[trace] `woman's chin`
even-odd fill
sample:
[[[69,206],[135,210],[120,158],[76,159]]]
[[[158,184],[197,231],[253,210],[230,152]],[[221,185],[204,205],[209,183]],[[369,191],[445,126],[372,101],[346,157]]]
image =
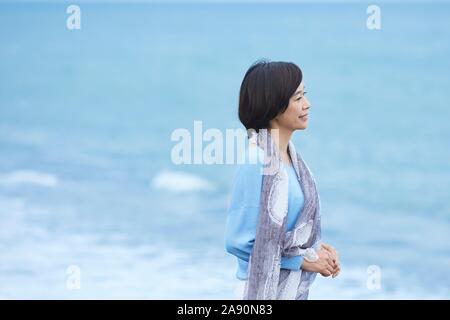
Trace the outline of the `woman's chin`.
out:
[[[296,126],[296,130],[304,130],[306,129],[308,125],[307,121],[302,121],[302,123],[301,123]]]

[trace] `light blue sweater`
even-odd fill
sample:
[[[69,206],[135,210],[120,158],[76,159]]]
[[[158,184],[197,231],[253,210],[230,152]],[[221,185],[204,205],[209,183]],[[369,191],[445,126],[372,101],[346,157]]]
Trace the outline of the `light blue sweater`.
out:
[[[225,243],[227,252],[237,257],[238,266],[237,268],[236,277],[241,280],[248,280],[248,263],[256,235],[260,206],[260,197],[262,185],[262,175],[261,171],[262,165],[259,161],[255,164],[249,163],[249,154],[246,152],[244,164],[238,164],[235,174],[229,207],[228,209],[225,232]],[[304,197],[294,169],[291,164],[290,166],[284,164],[287,169],[289,180],[287,231],[292,230],[297,220],[298,215],[304,204]],[[300,270],[303,260],[303,256],[286,257],[282,256],[281,261],[281,268],[295,270]],[[259,156],[262,157],[263,151],[258,147]]]

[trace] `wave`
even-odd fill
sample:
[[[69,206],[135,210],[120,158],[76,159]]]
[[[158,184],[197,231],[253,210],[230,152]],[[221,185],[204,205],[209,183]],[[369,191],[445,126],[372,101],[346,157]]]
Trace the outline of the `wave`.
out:
[[[212,183],[196,175],[184,172],[168,171],[162,171],[155,176],[152,181],[152,185],[154,189],[164,190],[172,192],[181,192],[212,191],[216,188]]]
[[[30,170],[17,170],[12,172],[4,174],[0,174],[0,185],[9,186],[13,186],[23,184],[31,184],[46,187],[54,187],[58,185],[59,181],[56,175]]]

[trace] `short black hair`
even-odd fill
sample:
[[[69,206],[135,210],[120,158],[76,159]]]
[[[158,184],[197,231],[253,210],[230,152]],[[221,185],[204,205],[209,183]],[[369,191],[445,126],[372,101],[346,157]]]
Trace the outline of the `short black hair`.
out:
[[[287,109],[290,99],[302,81],[302,71],[296,64],[289,62],[273,62],[263,59],[256,62],[249,68],[245,75],[241,85],[239,97],[239,119],[247,130],[253,129],[257,132],[261,129],[265,129],[269,128],[269,121],[273,119]]]

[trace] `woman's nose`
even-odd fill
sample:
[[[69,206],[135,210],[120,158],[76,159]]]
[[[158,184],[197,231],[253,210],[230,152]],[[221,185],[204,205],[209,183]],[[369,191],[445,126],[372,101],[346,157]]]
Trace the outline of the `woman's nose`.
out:
[[[305,97],[306,107],[308,107],[308,109],[311,105],[308,99],[306,98]]]

